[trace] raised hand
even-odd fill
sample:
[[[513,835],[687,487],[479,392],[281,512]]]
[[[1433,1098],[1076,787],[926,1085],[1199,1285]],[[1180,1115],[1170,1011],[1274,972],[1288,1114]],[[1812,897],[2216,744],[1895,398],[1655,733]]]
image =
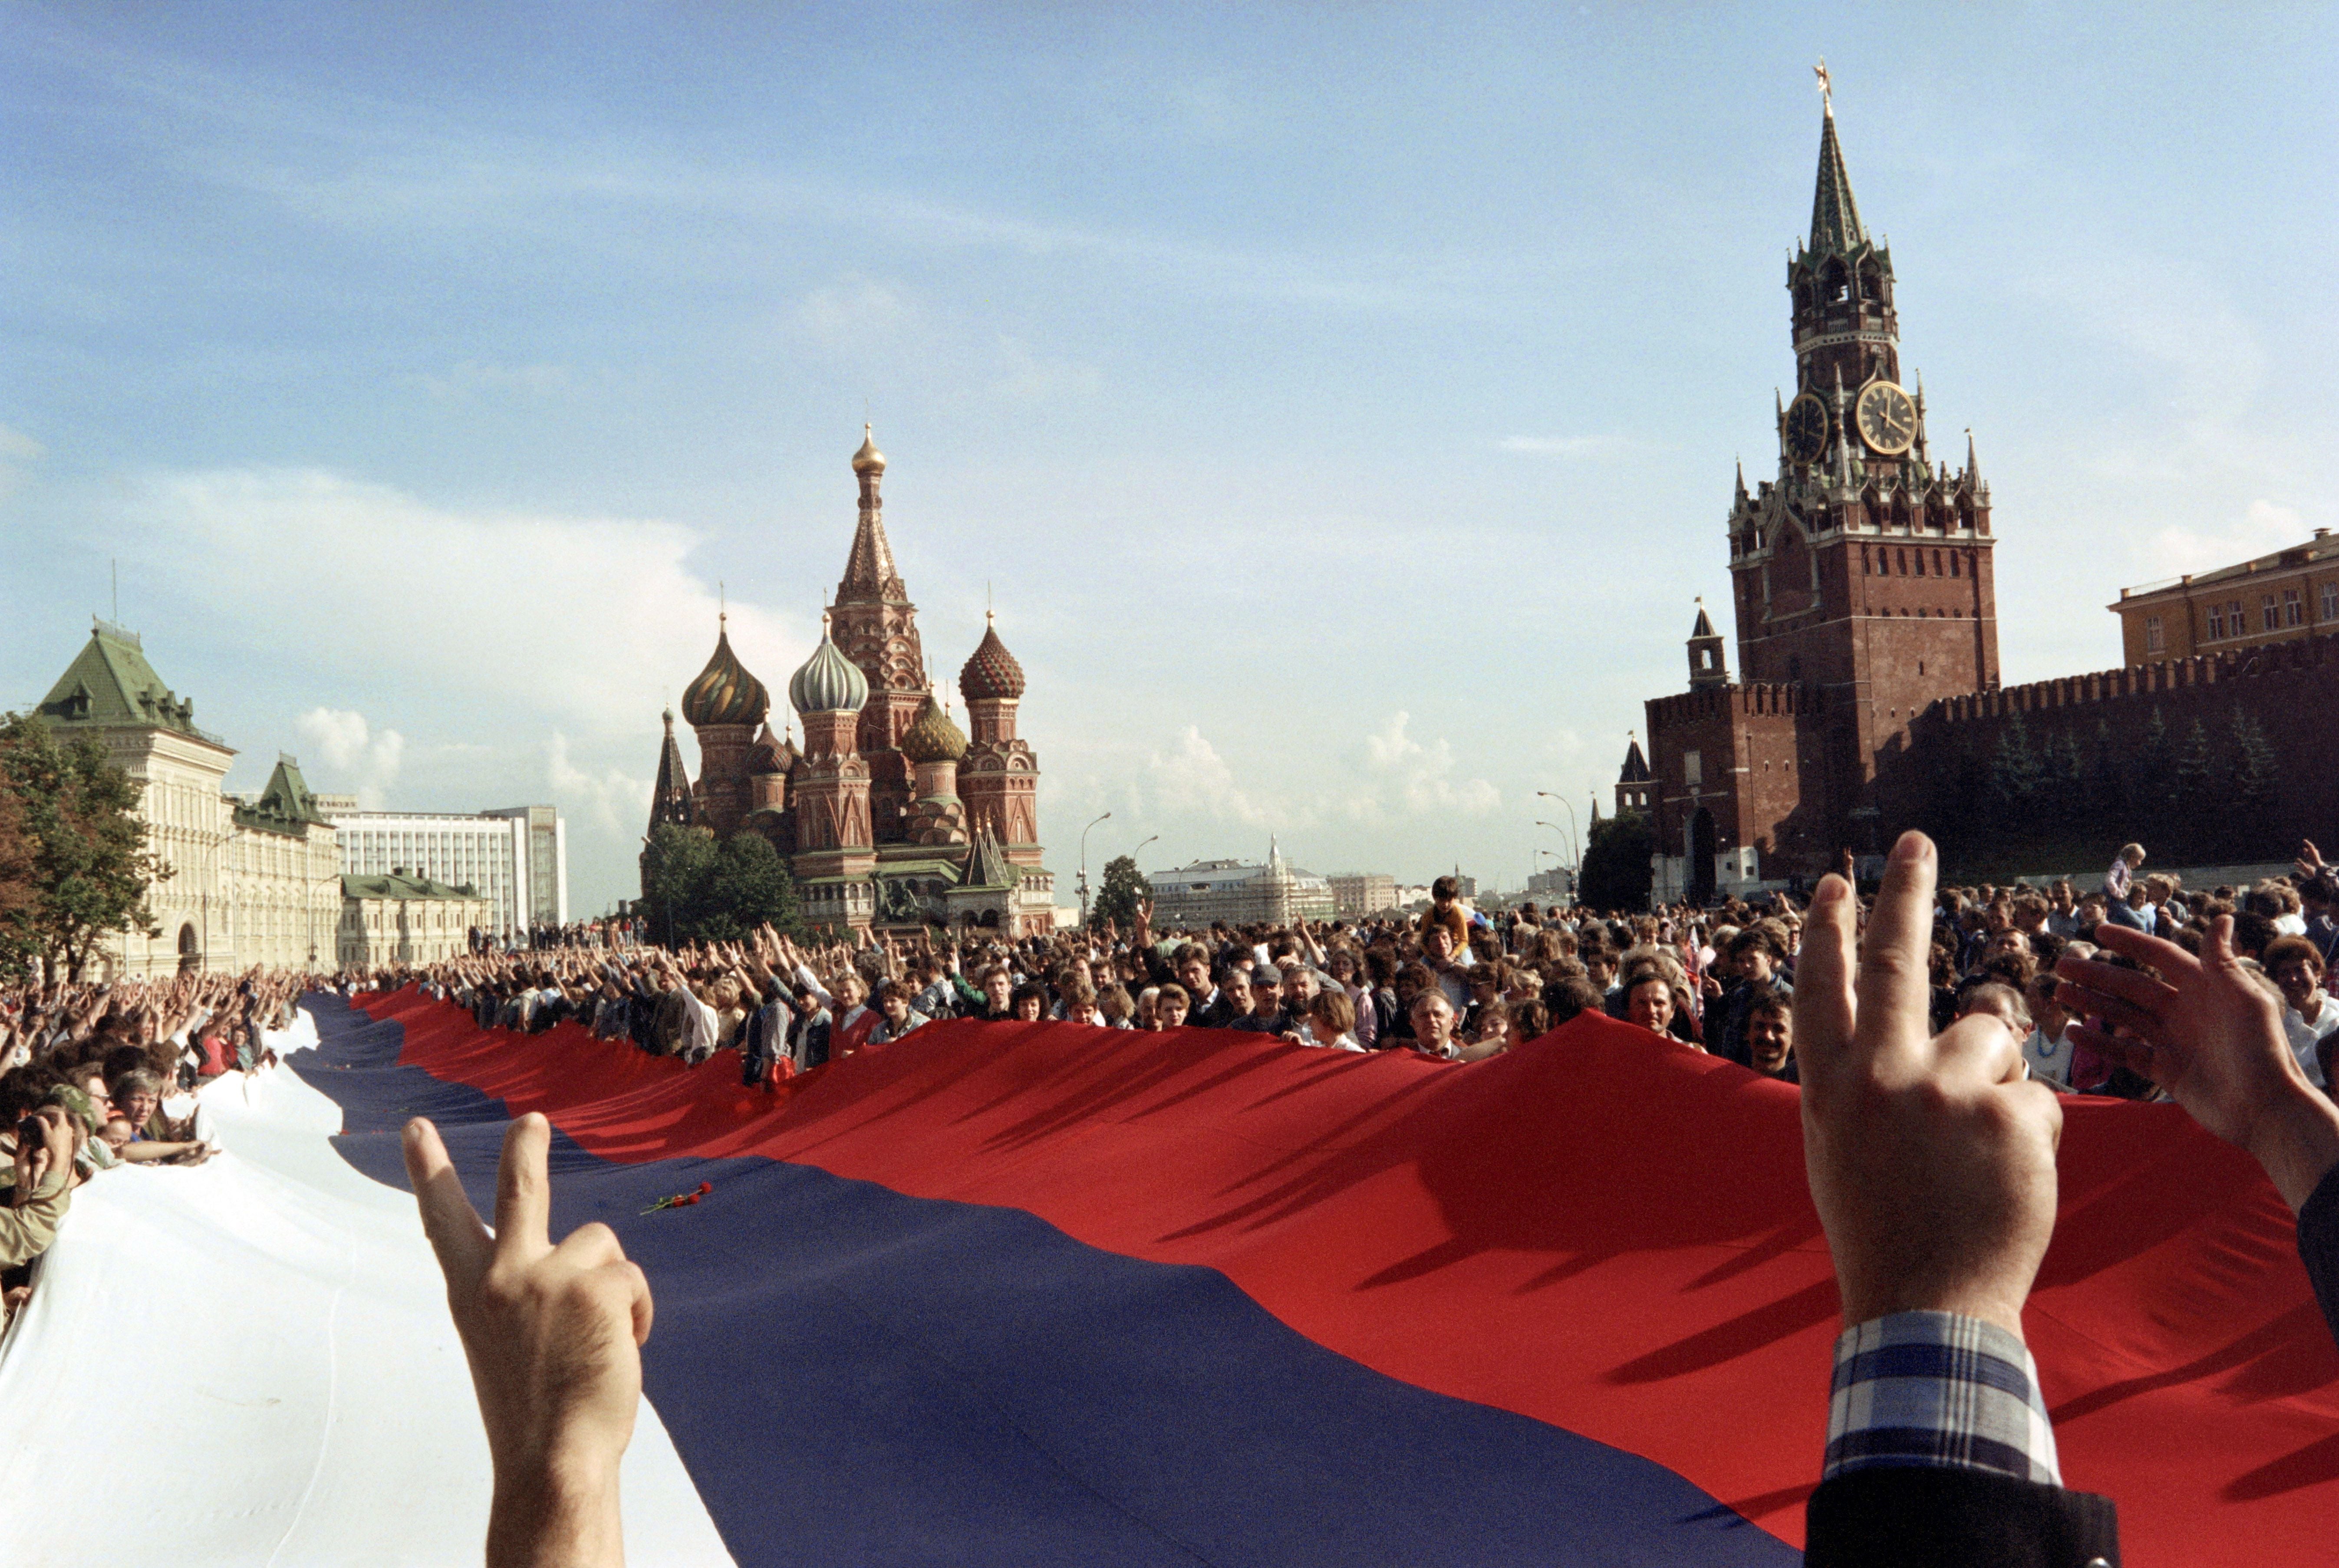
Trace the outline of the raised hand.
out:
[[[1978,1012],[1929,1039],[1928,953],[1937,862],[1930,840],[1910,832],[1894,845],[1863,945],[1855,960],[1856,898],[1843,877],[1822,878],[1810,906],[1793,1006],[1808,1176],[1835,1265],[1847,1326],[1909,1309],[1957,1312],[1989,1319],[2020,1336],[2021,1309],[2052,1233],[2057,1193],[2055,1158],[2062,1115],[2052,1092],[2024,1079],[2018,1045],[1998,1018]]]
[[[2285,1038],[2281,999],[2243,966],[2232,945],[2233,919],[2221,915],[2207,932],[2199,958],[2171,942],[2127,928],[2104,924],[2095,933],[2100,944],[2155,971],[2157,976],[2092,960],[2066,957],[2057,964],[2058,1002],[2085,1017],[2074,1039],[2160,1086],[2208,1131],[2253,1153],[2295,1211],[2339,1159],[2339,1109],[2307,1080]]]
[[[494,1492],[487,1543],[489,1568],[618,1564],[623,1559],[617,1479],[620,1461],[632,1432],[640,1399],[640,1346],[651,1332],[652,1303],[646,1279],[605,1224],[583,1226],[555,1247],[548,1240],[548,1121],[533,1113],[511,1124],[499,1165],[495,1232],[490,1235],[470,1205],[434,1126],[419,1118],[405,1128],[404,1154],[427,1233],[447,1280],[450,1310],[466,1350],[494,1464]]]

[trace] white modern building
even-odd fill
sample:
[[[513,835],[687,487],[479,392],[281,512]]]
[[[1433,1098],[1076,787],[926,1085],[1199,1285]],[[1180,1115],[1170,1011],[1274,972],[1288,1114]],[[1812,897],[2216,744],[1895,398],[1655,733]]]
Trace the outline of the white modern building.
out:
[[[338,830],[341,874],[357,877],[404,876],[454,887],[473,887],[486,902],[491,930],[497,937],[524,936],[530,927],[567,923],[565,825],[553,806],[517,806],[473,814],[367,812],[351,809],[345,796],[321,798],[323,813]]]
[[[1272,842],[1265,864],[1228,860],[1203,861],[1180,868],[1148,873],[1154,899],[1153,926],[1158,930],[1200,930],[1218,921],[1235,926],[1252,924],[1288,925],[1294,919],[1328,920],[1334,917],[1337,903],[1329,879],[1289,865]]]

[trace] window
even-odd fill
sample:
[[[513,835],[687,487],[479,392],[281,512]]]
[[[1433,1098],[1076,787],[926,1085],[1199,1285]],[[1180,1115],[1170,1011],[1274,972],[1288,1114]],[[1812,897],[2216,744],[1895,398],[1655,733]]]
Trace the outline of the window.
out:
[[[1961,576],[1960,562],[1960,552],[1952,549],[1949,556],[1949,574],[1953,578]]]
[[[2302,591],[2297,588],[2289,588],[2283,591],[2283,624],[2286,626],[2295,626],[2303,624]]]
[[[2262,629],[2270,632],[2278,628],[2277,603],[2274,594],[2268,593],[2262,596]]]
[[[1699,751],[1692,750],[1683,753],[1683,779],[1687,786],[1696,788],[1702,785],[1702,754]]]
[[[1864,545],[1860,548],[1860,557],[1863,575],[1874,575],[1870,547]]]
[[[2320,620],[2326,622],[2339,620],[2339,584],[2325,583],[2320,590]]]
[[[2225,612],[2223,605],[2213,605],[2208,608],[2206,621],[2206,640],[2221,640],[2225,635]]]
[[[2164,634],[2162,618],[2157,616],[2146,616],[2145,626],[2146,652],[2157,654],[2164,651]]]
[[[1925,551],[1920,547],[1916,553],[1916,576],[1926,576],[1926,567]]]
[[[1905,548],[1896,551],[1898,575],[1908,576],[1908,564],[1907,552]]]

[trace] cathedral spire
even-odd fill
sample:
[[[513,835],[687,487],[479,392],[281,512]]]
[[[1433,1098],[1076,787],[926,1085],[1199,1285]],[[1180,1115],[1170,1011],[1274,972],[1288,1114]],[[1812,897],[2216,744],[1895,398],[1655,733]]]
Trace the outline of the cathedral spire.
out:
[[[847,567],[835,597],[838,604],[905,599],[905,590],[893,560],[882,519],[881,481],[887,462],[873,442],[873,431],[864,424],[864,441],[851,461],[860,489],[859,518]]]
[[[1816,254],[1846,255],[1867,246],[1869,241],[1860,221],[1838,138],[1831,101],[1824,114],[1808,251]]]

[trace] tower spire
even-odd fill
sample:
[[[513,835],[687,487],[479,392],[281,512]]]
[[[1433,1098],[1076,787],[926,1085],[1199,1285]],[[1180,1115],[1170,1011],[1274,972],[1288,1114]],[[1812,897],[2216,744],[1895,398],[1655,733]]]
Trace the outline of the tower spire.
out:
[[[887,461],[873,443],[873,431],[864,423],[864,441],[851,461],[860,490],[858,522],[847,566],[836,597],[838,604],[905,598],[905,594],[883,524],[881,483]]]
[[[1847,254],[1868,245],[1868,238],[1860,221],[1837,133],[1831,96],[1824,114],[1808,251],[1814,253]]]

